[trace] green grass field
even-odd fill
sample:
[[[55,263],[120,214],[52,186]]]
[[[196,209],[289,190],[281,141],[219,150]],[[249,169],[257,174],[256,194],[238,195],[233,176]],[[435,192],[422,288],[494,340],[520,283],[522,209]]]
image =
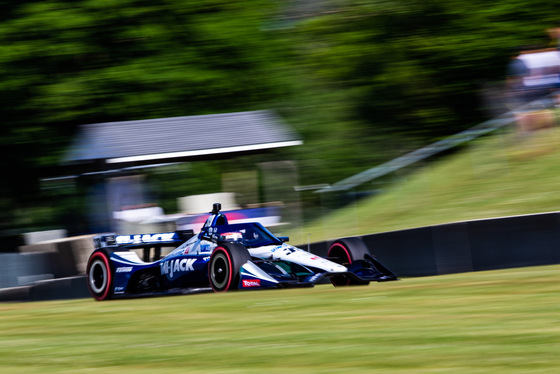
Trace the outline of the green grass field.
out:
[[[397,282],[377,283],[364,287],[336,288],[329,285],[320,285],[312,289],[279,290],[195,295],[96,302],[91,299],[0,304],[0,373],[356,373],[560,373],[560,265],[550,266],[405,279]]]
[[[323,284],[312,289],[281,290],[195,295],[97,302],[91,299],[62,301],[0,304],[0,373],[401,373],[560,373],[560,265],[549,266],[404,279],[398,282],[376,283],[366,287],[336,288]],[[366,234],[464,220],[560,210],[560,129],[552,129],[521,138],[507,132],[478,140],[456,154],[429,165],[382,194],[328,215],[314,224],[289,234],[294,244],[316,241],[342,236]]]

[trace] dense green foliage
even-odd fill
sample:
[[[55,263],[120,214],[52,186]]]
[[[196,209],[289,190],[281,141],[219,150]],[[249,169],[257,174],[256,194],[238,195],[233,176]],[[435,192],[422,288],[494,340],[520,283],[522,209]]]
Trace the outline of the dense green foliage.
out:
[[[545,30],[556,22],[553,6],[548,2],[504,1],[490,3],[481,1],[357,1],[348,2],[321,17],[313,18],[299,25],[294,36],[299,43],[296,49],[311,80],[327,95],[320,96],[330,98],[322,104],[347,133],[333,130],[333,126],[325,126],[323,131],[332,133],[329,139],[337,145],[341,143],[342,155],[332,152],[328,154],[337,160],[343,160],[344,167],[336,170],[335,174],[349,175],[370,165],[425,144],[437,137],[453,134],[484,119],[487,114],[482,109],[490,104],[482,101],[481,91],[489,82],[499,82],[504,78],[505,68],[513,48],[522,45],[545,45],[549,42]],[[309,147],[309,154],[315,153],[314,147]],[[322,123],[329,123],[327,119],[321,118]]]
[[[205,1],[187,5],[178,1],[158,3],[143,1],[94,1],[77,2],[71,1],[49,1],[13,2],[12,10],[0,26],[1,50],[0,94],[4,100],[0,113],[4,122],[2,128],[2,160],[9,160],[6,166],[23,175],[37,167],[56,163],[79,124],[245,110],[282,95],[282,86],[273,80],[274,58],[265,33],[259,32],[261,15],[252,9],[266,11],[265,3],[254,2],[250,8],[226,1]]]
[[[307,146],[295,150],[303,184],[331,183],[444,135],[453,133],[484,119],[479,92],[486,82],[501,80],[511,47],[529,44],[544,45],[548,42],[545,29],[557,23],[553,2],[520,0],[480,1],[388,1],[332,0],[327,6],[289,2],[207,0],[195,1],[94,0],[80,1],[51,0],[47,1],[3,1],[0,28],[0,117],[0,166],[4,174],[0,187],[0,206],[5,212],[27,204],[40,205],[39,177],[50,176],[51,167],[58,164],[79,124],[261,109],[276,109],[303,136]]]

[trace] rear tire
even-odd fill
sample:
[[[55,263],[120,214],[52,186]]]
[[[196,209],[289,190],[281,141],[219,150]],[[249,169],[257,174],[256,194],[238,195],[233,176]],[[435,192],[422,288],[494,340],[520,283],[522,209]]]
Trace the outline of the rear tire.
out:
[[[89,292],[93,298],[99,301],[111,299],[113,296],[112,287],[113,289],[113,278],[114,274],[110,262],[109,256],[107,252],[103,250],[95,250],[90,256],[86,270],[86,276]]]
[[[251,257],[247,249],[242,245],[234,243],[223,243],[214,249],[210,259],[208,273],[210,284],[215,292],[225,292],[239,288],[240,274],[241,268]]]
[[[327,257],[333,261],[347,267],[351,265],[353,262],[365,259],[365,254],[370,255],[369,249],[361,239],[356,237],[348,237],[350,238],[337,239],[329,248]],[[364,285],[368,285],[370,281],[361,281],[350,278],[346,276],[333,276],[331,279],[331,283],[335,286]]]

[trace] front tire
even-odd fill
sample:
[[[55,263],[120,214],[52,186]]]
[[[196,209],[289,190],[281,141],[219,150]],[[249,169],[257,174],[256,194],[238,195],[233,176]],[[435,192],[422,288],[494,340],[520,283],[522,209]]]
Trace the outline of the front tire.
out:
[[[365,259],[365,254],[370,255],[369,249],[361,239],[356,237],[348,237],[350,238],[337,239],[329,248],[327,257],[333,261],[347,267],[356,261],[363,260]],[[368,285],[369,281],[362,281],[354,279],[342,275],[340,276],[335,276],[331,277],[331,283],[335,286],[364,285]]]
[[[91,255],[88,261],[86,272],[86,276],[89,292],[93,298],[99,301],[111,299],[113,295],[112,291],[113,283],[113,277],[114,275],[108,254],[108,253],[102,250],[96,250]]]
[[[251,258],[249,252],[244,246],[234,243],[223,243],[214,249],[209,262],[209,270],[208,272],[210,284],[215,292],[225,292],[230,290],[239,289],[239,284],[241,267]]]

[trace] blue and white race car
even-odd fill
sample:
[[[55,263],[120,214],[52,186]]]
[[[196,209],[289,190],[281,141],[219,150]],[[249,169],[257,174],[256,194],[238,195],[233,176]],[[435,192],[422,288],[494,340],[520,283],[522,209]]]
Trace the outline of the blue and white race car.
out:
[[[325,258],[287,244],[287,238],[277,237],[259,223],[249,223],[229,224],[226,215],[220,212],[221,204],[214,204],[213,209],[198,235],[183,231],[166,233],[131,235],[100,234],[94,237],[95,249],[88,260],[87,269],[87,282],[90,293],[97,301],[120,297],[208,291],[223,292],[238,289],[257,289],[295,287],[312,287],[327,276],[335,286],[356,285],[367,285],[371,281],[385,281],[396,280],[397,276],[373,257],[361,239],[354,237],[340,239],[331,244]],[[178,246],[164,257],[154,262],[143,261],[133,249],[170,247]]]

